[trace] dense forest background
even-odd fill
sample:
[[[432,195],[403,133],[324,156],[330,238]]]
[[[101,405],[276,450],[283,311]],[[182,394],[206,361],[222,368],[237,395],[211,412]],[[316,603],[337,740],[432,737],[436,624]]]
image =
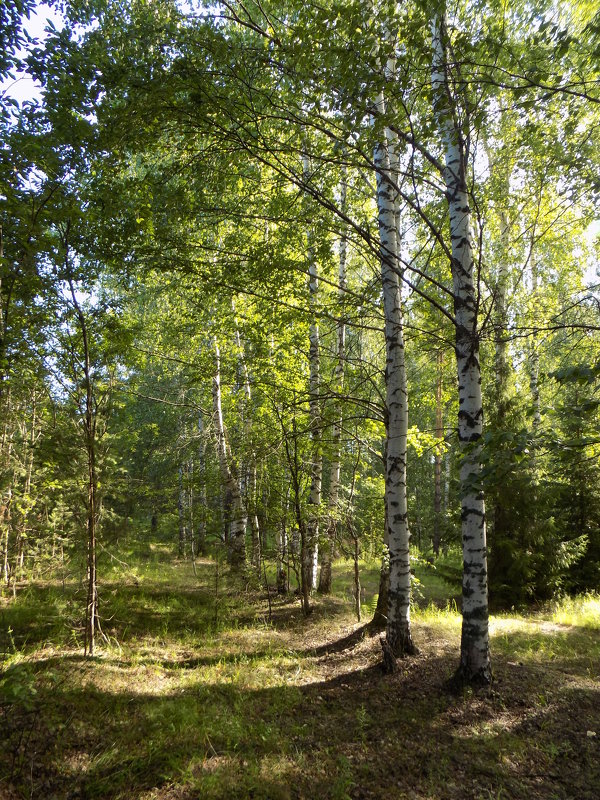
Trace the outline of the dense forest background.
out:
[[[342,556],[356,562],[356,607],[361,614],[359,559],[382,560],[378,613],[386,620],[392,657],[413,650],[410,628],[410,567],[462,549],[462,567],[438,564],[450,580],[463,578],[462,678],[490,682],[486,605],[504,609],[598,588],[600,575],[598,200],[598,77],[600,21],[595,3],[390,3],[191,3],[105,0],[59,3],[60,18],[38,42],[27,33],[31,1],[6,3],[0,12],[2,42],[0,313],[0,513],[3,592],[55,575],[87,576],[85,647],[92,653],[99,627],[98,582],[123,541],[167,544],[179,558],[215,557],[253,584],[298,591],[308,616],[316,591],[331,592],[331,563]],[[27,75],[40,87],[30,101],[14,100],[9,85]]]

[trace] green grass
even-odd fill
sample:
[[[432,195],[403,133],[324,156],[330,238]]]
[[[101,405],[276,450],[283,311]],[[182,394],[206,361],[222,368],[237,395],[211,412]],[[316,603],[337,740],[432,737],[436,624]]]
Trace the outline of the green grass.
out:
[[[83,589],[75,579],[31,586],[1,608],[0,649],[3,659],[0,680],[0,798],[110,798],[114,800],[192,800],[198,798],[261,798],[275,800],[411,797],[423,800],[477,798],[570,798],[596,800],[600,779],[598,595],[567,599],[527,615],[492,616],[492,651],[496,681],[492,691],[449,695],[445,683],[457,665],[461,620],[456,608],[451,556],[437,568],[415,560],[418,592],[414,612],[414,636],[422,654],[401,662],[398,674],[386,677],[379,671],[380,642],[358,626],[353,617],[352,564],[335,563],[333,596],[315,599],[315,612],[304,620],[297,597],[272,597],[271,619],[264,589],[251,590],[222,574],[219,601],[214,598],[215,565],[208,559],[197,563],[197,577],[189,563],[175,561],[163,546],[143,552],[122,547],[118,561],[105,562],[100,594],[104,635],[95,659],[83,659],[81,648]],[[361,563],[365,611],[373,607],[379,583],[379,564]]]
[[[574,598],[566,597],[555,603],[552,608],[552,619],[555,623],[590,628],[597,630],[600,624],[600,595],[591,593],[587,593]]]

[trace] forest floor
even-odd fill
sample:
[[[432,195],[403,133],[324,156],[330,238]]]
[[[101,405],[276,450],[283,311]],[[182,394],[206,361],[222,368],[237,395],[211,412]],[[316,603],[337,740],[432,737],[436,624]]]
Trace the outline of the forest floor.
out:
[[[413,633],[421,654],[401,661],[396,675],[382,674],[379,638],[353,619],[350,591],[352,565],[337,564],[334,595],[316,599],[314,614],[304,620],[297,597],[272,598],[270,615],[266,591],[236,588],[221,575],[215,595],[215,561],[186,562],[174,562],[156,546],[134,567],[117,564],[99,586],[105,639],[93,659],[82,656],[81,624],[82,584],[70,580],[34,584],[0,606],[0,798],[174,800],[223,798],[351,800],[362,798],[457,800],[500,798],[596,800],[600,795],[600,598],[589,596],[530,613],[495,616],[491,620],[494,681],[492,689],[451,694],[446,685],[457,665],[461,623],[451,599],[452,589],[431,570],[422,569]],[[376,564],[363,570],[366,612],[378,583]]]

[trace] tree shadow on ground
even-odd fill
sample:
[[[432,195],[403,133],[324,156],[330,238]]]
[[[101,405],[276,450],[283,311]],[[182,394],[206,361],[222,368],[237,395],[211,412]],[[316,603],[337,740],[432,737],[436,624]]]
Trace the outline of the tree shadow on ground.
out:
[[[496,682],[492,690],[451,695],[443,687],[456,666],[455,652],[433,655],[427,645],[418,657],[401,660],[398,673],[385,677],[377,665],[378,641],[363,639],[353,646],[345,636],[327,650],[327,643],[306,653],[324,658],[332,654],[331,676],[301,685],[285,682],[269,687],[249,685],[256,679],[251,663],[240,672],[226,671],[219,681],[205,675],[202,656],[190,661],[184,684],[178,684],[180,662],[161,663],[173,685],[138,664],[143,674],[130,675],[129,662],[108,659],[82,663],[81,677],[73,676],[74,659],[52,658],[36,667],[35,696],[20,699],[18,692],[1,704],[4,745],[0,759],[0,796],[35,797],[188,800],[195,798],[361,798],[365,800],[395,797],[465,799],[504,797],[520,800],[563,799],[596,800],[600,783],[599,749],[600,687],[597,681],[574,674],[572,655],[560,639],[565,654],[556,656],[548,669],[534,663],[519,663],[500,653],[495,659]],[[335,654],[353,655],[353,649],[372,662],[362,668],[336,672]],[[26,686],[31,665],[22,663],[12,666],[13,684]],[[558,632],[579,647],[578,631],[547,631],[549,650]],[[111,689],[109,681],[115,670],[120,671],[120,686],[136,683],[126,690]]]
[[[301,651],[301,655],[306,656],[314,656],[319,657],[332,654],[340,654],[346,651],[351,650],[367,638],[373,637],[381,633],[381,628],[369,622],[361,625],[357,628],[346,635],[336,640],[326,642],[318,646]]]

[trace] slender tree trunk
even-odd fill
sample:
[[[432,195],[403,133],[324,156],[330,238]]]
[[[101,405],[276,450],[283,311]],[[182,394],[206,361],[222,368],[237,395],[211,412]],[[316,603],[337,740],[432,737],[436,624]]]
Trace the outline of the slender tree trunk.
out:
[[[389,578],[390,574],[389,565],[389,549],[388,532],[389,530],[388,519],[387,499],[384,494],[384,552],[382,558],[379,582],[378,599],[374,615],[370,625],[377,629],[385,629],[387,625],[389,601]],[[385,466],[387,463],[387,434],[383,444],[383,460]],[[387,414],[386,416],[386,432],[387,430]]]
[[[77,315],[82,335],[84,362],[85,409],[84,422],[88,469],[87,535],[88,545],[88,582],[86,624],[84,651],[89,656],[94,656],[96,634],[99,629],[97,573],[97,535],[96,524],[98,510],[96,452],[96,419],[93,381],[91,371],[91,359],[87,324],[82,310],[78,302],[71,277],[68,280],[73,306]]]
[[[455,345],[457,362],[459,401],[458,432],[461,460],[460,469],[463,569],[461,659],[456,679],[460,681],[487,684],[491,681],[488,620],[487,558],[484,497],[481,485],[480,445],[483,423],[483,416],[479,354],[479,334],[477,324],[478,300],[474,276],[474,263],[470,211],[466,177],[465,145],[456,121],[456,104],[447,75],[447,28],[445,14],[437,14],[432,21],[433,48],[432,86],[435,119],[445,148],[445,166],[443,173],[449,207],[456,334]]]
[[[307,553],[309,547],[308,534],[302,512],[301,503],[300,466],[298,456],[296,420],[294,416],[292,436],[293,453],[290,452],[289,439],[284,430],[284,444],[288,463],[290,470],[295,515],[298,535],[300,540],[300,585],[303,613],[307,616],[311,613],[310,598],[311,589],[310,582],[310,572],[303,567],[308,562]]]
[[[3,490],[0,507],[0,528],[2,532],[3,553],[2,562],[2,579],[4,584],[8,586],[10,579],[10,539],[11,521],[12,487],[14,480],[14,470],[10,470],[12,455],[12,443],[9,431],[9,422],[11,415],[11,397],[10,386],[0,397],[0,409],[3,413],[3,425],[0,454],[2,469],[13,473],[13,477],[5,490]]]
[[[358,534],[355,531],[353,536],[354,542],[354,550],[353,554],[354,568],[354,580],[355,602],[355,609],[358,622],[361,622],[361,590],[359,566],[360,550],[360,546]]]
[[[437,441],[434,465],[434,528],[432,545],[434,554],[437,558],[439,554],[442,532],[442,460],[443,456],[442,445],[444,436],[442,396],[443,380],[443,352],[440,348],[437,354],[436,393],[436,411],[435,434]]]
[[[530,363],[530,388],[533,406],[533,427],[534,433],[538,433],[541,425],[541,411],[539,381],[539,353],[537,347],[537,332],[535,332],[531,338],[529,365]],[[535,254],[532,250],[530,257],[531,267],[532,297],[535,303],[538,292],[538,272]]]
[[[206,461],[204,431],[204,423],[201,411],[198,416],[198,433],[199,437],[198,456],[198,481],[199,489],[198,493],[199,501],[199,509],[197,531],[197,551],[199,555],[206,555],[206,525],[207,503],[206,480]]]
[[[377,605],[371,623],[374,628],[383,629],[387,628],[387,618],[389,603],[389,555],[386,542],[386,552],[382,560],[380,575]]]
[[[24,577],[24,569],[25,555],[28,539],[28,521],[32,505],[31,500],[31,489],[34,459],[34,447],[36,439],[37,413],[36,393],[34,388],[32,396],[31,417],[31,427],[29,435],[28,448],[25,458],[26,465],[25,470],[25,479],[20,504],[21,508],[17,532],[17,553],[15,561],[15,581],[22,581]],[[22,430],[23,441],[27,441],[27,430],[25,424]]]
[[[304,562],[302,566],[306,574],[306,582],[311,591],[317,587],[319,528],[322,480],[322,450],[321,433],[322,425],[319,394],[320,390],[320,353],[319,330],[317,319],[318,287],[318,274],[316,258],[312,244],[312,234],[309,230],[308,255],[309,283],[309,306],[312,312],[309,333],[309,409],[312,450],[311,457],[311,479],[308,506],[308,515],[306,528],[307,544]],[[306,153],[303,157],[304,180],[307,185],[310,181],[310,160]]]
[[[340,311],[340,318],[337,324],[337,358],[334,376],[334,388],[336,409],[331,436],[331,457],[328,526],[323,545],[321,569],[318,590],[324,594],[330,594],[332,585],[332,562],[333,550],[339,523],[339,495],[341,471],[341,450],[342,414],[341,397],[344,383],[345,345],[346,329],[343,311]],[[340,238],[339,251],[338,286],[338,297],[340,309],[344,308],[346,280],[347,238],[345,231]],[[346,210],[347,182],[346,171],[344,167],[340,187],[340,206],[343,214]]]
[[[495,373],[497,400],[497,415],[499,424],[504,425],[509,405],[509,384],[510,368],[507,336],[508,324],[507,294],[509,278],[509,244],[510,228],[508,215],[505,209],[501,209],[499,214],[500,220],[500,233],[498,270],[495,291],[495,304],[496,312],[495,327],[496,331],[495,344]],[[508,173],[502,182],[504,195],[508,198],[509,188],[509,178]]]
[[[1,510],[1,521],[4,529],[3,538],[3,561],[2,570],[4,583],[9,586],[11,577],[10,568],[10,559],[9,555],[10,551],[11,508],[12,502],[12,488],[10,485],[6,491],[6,495]]]
[[[397,163],[397,156],[393,149],[396,141],[390,131],[386,131],[386,140],[375,147],[373,159],[377,173],[377,198],[385,327],[386,355],[386,402],[387,424],[386,473],[385,487],[387,530],[390,575],[389,580],[386,640],[394,656],[415,653],[410,623],[410,598],[411,586],[408,515],[406,484],[408,419],[408,406],[403,329],[403,313],[400,278],[398,203],[396,186],[397,172],[391,168]],[[379,114],[385,113],[385,100],[381,92],[377,102]],[[393,64],[388,63],[387,73],[393,76]]]
[[[244,395],[244,401],[242,409],[242,423],[244,431],[245,446],[248,454],[242,469],[245,479],[245,498],[247,513],[247,520],[249,524],[251,548],[251,564],[255,571],[260,575],[261,557],[261,537],[258,516],[256,512],[256,490],[257,482],[256,459],[253,443],[252,416],[251,402],[252,398],[250,377],[239,330],[236,322],[235,329],[235,337],[238,356],[238,362],[243,379]],[[232,301],[232,311],[236,312]]]
[[[282,505],[282,511],[281,522],[276,534],[277,558],[277,590],[279,594],[286,594],[289,589],[289,582],[285,567],[285,563],[289,558],[287,538],[287,520],[289,501],[289,484]]]
[[[178,519],[179,525],[178,548],[178,554],[181,559],[185,556],[186,532],[186,502],[184,482],[184,467],[182,463],[178,470],[178,481],[179,485],[178,498]]]
[[[220,366],[220,351],[216,338],[213,341],[215,357],[215,366],[212,385],[213,407],[214,424],[217,438],[217,449],[222,479],[226,495],[229,499],[231,509],[228,527],[228,552],[231,565],[235,570],[243,570],[246,562],[245,545],[245,535],[247,519],[237,472],[229,451],[223,419],[221,399]]]

